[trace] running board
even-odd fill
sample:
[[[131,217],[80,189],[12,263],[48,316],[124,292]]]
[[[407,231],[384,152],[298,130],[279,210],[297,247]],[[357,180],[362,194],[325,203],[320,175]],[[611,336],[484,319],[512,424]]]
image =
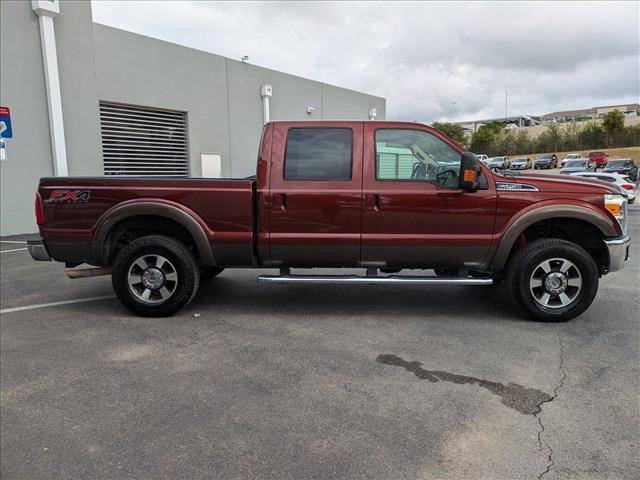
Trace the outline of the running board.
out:
[[[258,282],[283,283],[304,283],[327,284],[353,283],[354,284],[419,284],[442,285],[493,285],[493,279],[489,278],[459,277],[444,277],[396,276],[367,276],[347,275],[341,276],[297,275],[261,275],[257,277]]]

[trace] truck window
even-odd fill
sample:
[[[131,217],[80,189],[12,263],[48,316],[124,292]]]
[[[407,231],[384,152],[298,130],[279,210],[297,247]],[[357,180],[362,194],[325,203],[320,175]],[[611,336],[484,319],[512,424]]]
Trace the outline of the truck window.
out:
[[[376,152],[376,179],[381,180],[399,180],[432,181],[444,186],[457,187],[461,157],[459,153],[446,143],[435,136],[423,131],[416,130],[380,129],[375,132]]]
[[[352,173],[352,130],[348,128],[321,128],[309,127],[307,128],[292,128],[288,131],[284,165],[284,180],[350,180]]]

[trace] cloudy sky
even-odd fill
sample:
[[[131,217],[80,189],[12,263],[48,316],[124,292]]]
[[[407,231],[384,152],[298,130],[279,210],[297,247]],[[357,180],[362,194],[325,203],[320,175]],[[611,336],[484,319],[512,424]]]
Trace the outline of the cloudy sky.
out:
[[[552,111],[640,101],[640,2],[469,2],[392,2],[272,2],[268,3],[184,1],[99,1],[93,0],[93,21],[238,59],[247,54],[254,64],[385,97],[387,101],[387,118],[429,122],[451,120],[454,101],[456,120],[504,116],[506,90],[509,114],[544,114]]]

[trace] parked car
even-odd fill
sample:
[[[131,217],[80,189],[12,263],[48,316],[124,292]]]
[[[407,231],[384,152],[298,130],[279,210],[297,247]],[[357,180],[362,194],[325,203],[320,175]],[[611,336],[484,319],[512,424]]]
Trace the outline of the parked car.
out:
[[[602,171],[604,173],[618,173],[622,175],[628,176],[632,180],[636,180],[638,176],[638,167],[635,163],[631,158],[618,158],[609,160]]]
[[[607,162],[608,153],[607,153],[603,151],[591,151],[588,155],[589,159],[596,164],[596,168],[600,168],[605,166]]]
[[[570,153],[572,154],[568,154],[562,159],[561,164],[560,166],[563,167],[568,160],[582,159],[582,157],[580,153]]]
[[[557,168],[558,164],[557,156],[551,152],[547,154],[543,154],[538,156],[534,163],[534,169],[544,169]]]
[[[493,157],[489,158],[487,162],[487,166],[492,169],[504,170],[509,168],[510,164],[509,156],[500,156],[498,157]]]
[[[482,164],[487,165],[488,160],[488,156],[484,154],[477,154],[476,157],[478,161],[484,163]]]
[[[218,275],[226,268],[278,268],[280,273],[259,275],[259,282],[416,285],[489,285],[500,278],[515,306],[531,318],[544,321],[565,321],[583,313],[596,297],[600,276],[622,269],[628,257],[630,239],[627,233],[627,201],[616,186],[577,178],[511,177],[498,176],[450,139],[431,127],[413,122],[313,121],[278,121],[265,124],[258,153],[256,177],[240,179],[54,177],[41,179],[35,197],[36,219],[42,239],[27,243],[33,259],[65,262],[68,276],[76,278],[110,273],[116,296],[128,309],[142,316],[169,316],[192,301],[203,279]],[[334,268],[339,267],[367,268],[367,275],[292,274],[291,268]],[[393,275],[405,268],[436,270],[432,276]],[[218,294],[233,294],[234,288],[224,288]]]
[[[634,184],[628,176],[622,175],[617,173],[591,172],[580,172],[572,174],[581,178],[589,178],[604,181],[615,184],[621,188],[621,192],[627,197],[629,204],[633,204],[635,200]]]
[[[528,157],[519,157],[511,161],[510,168],[510,169],[515,170],[523,170],[530,169],[532,165],[532,160]]]
[[[595,164],[587,159],[569,159],[560,170],[560,174],[570,174],[580,172],[596,172]]]

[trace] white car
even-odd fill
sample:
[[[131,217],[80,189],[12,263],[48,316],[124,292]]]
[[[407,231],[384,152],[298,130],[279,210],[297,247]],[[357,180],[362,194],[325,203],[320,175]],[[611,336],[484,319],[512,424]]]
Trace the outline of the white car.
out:
[[[560,166],[563,167],[568,160],[581,160],[583,159],[580,153],[569,153],[571,154],[567,154],[562,160]]]
[[[635,199],[634,183],[626,176],[620,174],[614,173],[579,172],[571,174],[573,176],[578,176],[584,178],[589,178],[614,183],[619,186],[622,192],[627,197],[629,205],[630,204],[634,203]]]
[[[488,160],[488,156],[483,154],[477,154],[476,157],[478,161],[483,163],[483,164],[487,165]]]

